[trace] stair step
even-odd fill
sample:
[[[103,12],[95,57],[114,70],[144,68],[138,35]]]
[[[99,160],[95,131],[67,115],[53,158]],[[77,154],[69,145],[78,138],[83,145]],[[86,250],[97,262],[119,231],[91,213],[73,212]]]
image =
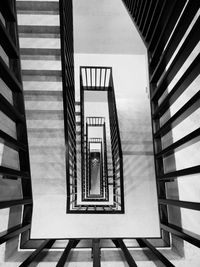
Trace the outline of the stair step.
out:
[[[59,15],[47,14],[18,14],[18,23],[19,27],[25,27],[23,26],[31,27],[40,26],[41,28],[44,27],[53,27],[58,26],[59,28],[60,23],[59,19]]]
[[[20,48],[30,48],[51,49],[60,49],[60,38],[57,38],[53,35],[50,37],[44,35],[44,38],[42,35],[36,34],[36,36],[32,35],[29,37],[26,35],[25,39],[24,37],[19,38],[20,46]],[[31,38],[32,36],[34,38]],[[52,37],[54,38],[51,38]]]
[[[24,97],[26,101],[62,101],[62,92],[60,91],[41,91],[37,90],[33,91],[29,90],[24,92]]]
[[[17,9],[17,13],[21,14],[25,13],[28,14],[26,13],[48,14],[59,14],[59,2],[51,1],[17,1],[16,3]]]
[[[43,111],[39,110],[26,110],[26,119],[29,120],[42,120],[40,119],[49,120],[63,120],[64,117],[63,112],[62,110],[41,110]]]
[[[36,100],[30,101],[32,100],[28,101],[25,101],[25,104],[26,110],[63,110],[63,102],[61,101],[53,101],[51,100],[47,101],[43,101],[36,98]]]
[[[21,51],[20,52],[21,56],[52,56],[52,55],[56,56],[60,56],[60,49],[49,49],[45,48],[47,49],[33,48],[23,48],[19,50]]]
[[[50,55],[21,55],[21,60],[24,61],[22,60],[40,61],[44,61],[42,62],[47,61],[59,61],[60,63],[61,59],[61,56],[53,55],[54,54]]]
[[[21,33],[24,34],[46,34],[44,35],[49,34],[58,34],[56,35],[60,34],[60,27],[58,26],[47,26],[39,25],[34,26],[30,25],[31,26],[27,25],[19,25],[18,27],[19,31],[19,35],[21,38]]]
[[[60,38],[60,34],[58,33],[25,33],[21,32],[20,34],[19,32],[19,37],[22,38],[29,38],[34,39],[38,38],[49,39],[53,39],[57,38],[58,39]]]
[[[62,82],[54,81],[51,82],[47,81],[39,81],[41,82],[35,81],[23,81],[23,84],[24,92],[33,91],[62,91]]]
[[[21,60],[21,65],[22,71],[28,71],[28,70],[32,72],[37,71],[61,71],[61,61],[59,60],[54,60],[56,59],[50,60],[46,60],[44,56],[40,56],[38,60],[34,60],[29,58],[25,60]]]
[[[56,76],[60,77],[62,76],[62,72],[58,70],[22,70],[22,75],[25,76]]]
[[[22,75],[23,81],[42,81],[40,82],[47,81],[55,82],[60,81],[58,82],[62,81],[62,75],[61,71],[47,70],[22,70]]]

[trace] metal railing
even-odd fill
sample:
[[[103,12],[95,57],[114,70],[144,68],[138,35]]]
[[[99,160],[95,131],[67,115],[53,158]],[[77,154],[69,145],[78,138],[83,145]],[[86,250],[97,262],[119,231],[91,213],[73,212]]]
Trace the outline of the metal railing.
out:
[[[83,77],[82,81],[82,85],[84,88],[84,90],[99,90],[99,91],[103,90],[107,90],[109,86],[110,75],[111,73],[111,68],[109,67],[100,67],[82,66],[80,69],[81,76]]]
[[[70,208],[70,202],[74,201],[77,190],[77,182],[76,149],[76,130],[75,107],[75,99],[74,76],[74,60],[73,37],[73,26],[72,1],[59,0],[60,10],[60,24],[61,46],[62,75],[63,91],[63,97],[64,119],[65,139],[65,143],[66,153],[65,151],[66,159],[66,167],[67,201],[67,212]]]
[[[114,204],[117,210],[121,211],[123,214],[124,210],[124,196],[123,175],[123,156],[121,146],[120,134],[119,129],[117,112],[115,98],[114,87],[112,73],[111,73],[110,77],[108,95],[109,118],[110,124],[111,149],[112,153],[113,175],[113,194]]]
[[[13,155],[19,159],[19,166],[12,167],[14,166],[8,162],[4,165],[1,159],[0,173],[1,179],[10,179],[10,183],[6,183],[6,187],[12,184],[12,180],[20,180],[22,181],[18,184],[21,185],[22,199],[13,200],[13,195],[7,195],[5,199],[2,198],[0,202],[0,209],[4,209],[21,205],[23,208],[22,214],[18,216],[22,219],[14,226],[11,216],[9,216],[9,224],[13,226],[0,234],[0,243],[2,243],[21,234],[21,245],[22,245],[27,236],[29,239],[30,231],[30,227],[32,215],[32,191],[30,169],[29,155],[27,133],[24,99],[24,95],[22,83],[18,33],[16,9],[16,4],[15,0],[8,1],[4,0],[0,4],[1,19],[0,22],[0,45],[1,49],[0,64],[1,93],[0,94],[0,110],[4,118],[9,121],[12,121],[12,125],[8,127],[3,124],[0,125],[0,139],[3,146],[9,147],[11,158]],[[10,190],[2,187],[2,189],[9,194]]]
[[[182,227],[181,222],[182,212],[180,208],[195,210],[200,210],[200,203],[198,202],[175,200],[167,197],[171,192],[170,187],[165,184],[173,181],[173,185],[177,184],[177,180],[180,176],[183,179],[191,179],[192,175],[200,174],[200,165],[195,163],[191,166],[186,166],[181,169],[177,169],[176,164],[176,153],[178,150],[181,155],[181,150],[189,147],[199,141],[200,137],[200,130],[199,125],[189,133],[185,130],[185,136],[174,142],[173,135],[176,126],[180,125],[187,119],[193,121],[193,115],[200,106],[200,96],[199,89],[195,95],[185,92],[188,88],[193,86],[200,73],[200,52],[199,47],[200,25],[200,19],[199,14],[200,2],[191,0],[161,1],[137,1],[123,0],[123,1],[139,32],[148,50],[148,56],[150,91],[150,98],[154,148],[155,169],[156,173],[162,237],[166,244],[171,245],[169,233],[175,235],[199,248],[199,235],[188,231]],[[172,266],[162,254],[160,255],[156,249],[146,241],[141,243],[150,248],[159,259],[167,266]],[[169,212],[175,207],[176,215],[176,226],[169,223]],[[172,115],[170,114],[173,104],[183,98],[183,93],[185,101],[183,105],[177,104],[177,111]],[[171,141],[167,147],[163,142],[164,137],[168,136],[168,140],[171,134]],[[170,166],[174,165],[174,169],[167,170],[167,159],[170,155]],[[181,164],[184,166],[186,156],[184,155]],[[164,115],[169,115],[162,123]],[[172,215],[170,215],[170,220],[172,220]],[[175,189],[173,187],[173,196]],[[197,154],[198,148],[195,149]],[[187,126],[190,127],[190,122]]]

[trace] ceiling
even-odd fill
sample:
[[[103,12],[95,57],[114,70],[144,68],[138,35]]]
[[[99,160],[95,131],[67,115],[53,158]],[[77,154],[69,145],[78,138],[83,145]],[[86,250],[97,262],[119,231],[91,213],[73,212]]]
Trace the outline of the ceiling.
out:
[[[107,54],[145,54],[146,50],[140,37],[132,21],[121,0],[73,0],[74,20],[74,45],[75,53]]]

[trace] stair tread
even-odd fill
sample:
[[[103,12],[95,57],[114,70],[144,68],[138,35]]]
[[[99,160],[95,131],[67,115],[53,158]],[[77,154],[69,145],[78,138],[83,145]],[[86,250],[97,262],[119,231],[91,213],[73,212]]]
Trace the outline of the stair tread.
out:
[[[41,82],[35,81],[23,81],[24,93],[30,91],[60,91],[58,92],[62,91],[62,83],[61,81],[59,82],[52,81],[54,82],[46,81]]]
[[[19,35],[20,33],[27,34],[31,33],[38,34],[60,34],[60,26],[48,25],[50,26],[42,25],[19,25],[18,27],[19,31]]]
[[[26,100],[26,98],[29,99],[31,97],[36,97],[37,95],[38,99],[40,96],[41,98],[44,97],[52,97],[52,100],[54,96],[55,97],[57,98],[58,97],[62,99],[62,92],[60,91],[49,91],[33,90],[28,90],[30,91],[25,91],[24,94]]]
[[[23,55],[37,55],[35,56],[42,55],[52,55],[50,56],[55,55],[60,56],[60,49],[56,48],[21,48],[20,50],[20,54]]]
[[[29,34],[23,34],[26,36],[22,37],[20,36],[19,40],[20,44],[20,48],[29,48],[52,49],[60,49],[60,37],[59,35],[57,39],[55,36],[57,34],[49,34],[47,33],[41,34],[37,33],[39,34],[30,34],[30,37]],[[47,36],[50,35],[50,37]]]
[[[61,76],[62,74],[63,73],[59,70],[22,70],[22,75],[24,76],[28,75],[29,76],[39,75],[40,76]]]
[[[19,32],[19,37],[22,38],[30,38],[34,39],[36,38],[40,38],[47,39],[45,38],[53,39],[57,38],[58,39],[60,38],[60,34],[58,33],[35,33],[31,32],[29,33],[25,33],[21,32],[20,34]]]
[[[16,4],[18,13],[24,12],[28,13],[27,12],[41,13],[43,14],[49,12],[53,12],[58,14],[59,12],[59,2],[51,1],[17,1]]]
[[[58,82],[62,81],[62,72],[58,70],[59,71],[51,70],[22,70],[22,77],[23,81],[37,81],[44,82],[42,81],[51,82]]]

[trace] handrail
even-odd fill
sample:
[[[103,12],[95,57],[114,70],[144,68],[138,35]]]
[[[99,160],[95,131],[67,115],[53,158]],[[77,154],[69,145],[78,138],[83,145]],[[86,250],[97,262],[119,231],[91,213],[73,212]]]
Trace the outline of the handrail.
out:
[[[115,97],[114,88],[113,78],[111,73],[110,77],[108,95],[109,112],[110,124],[111,146],[112,153],[113,169],[113,190],[114,200],[117,209],[121,210],[121,212],[124,212],[124,197],[123,176],[123,156],[121,146],[119,127],[117,113]],[[115,179],[118,178],[115,173],[119,173],[119,175],[120,179]],[[118,194],[118,189],[120,192],[120,194]],[[120,205],[117,204],[120,203]]]
[[[107,90],[109,86],[109,81],[111,73],[111,67],[93,66],[81,66],[80,68],[80,72],[83,78],[82,83],[84,90]]]
[[[75,190],[76,191],[77,168],[76,163],[76,131],[75,108],[75,99],[74,76],[74,61],[73,36],[73,16],[72,12],[67,12],[68,10],[72,10],[72,1],[59,0],[60,16],[60,24],[61,46],[62,75],[63,97],[64,119],[65,138],[66,160],[66,169],[67,191],[67,212],[70,208],[70,204],[74,199],[74,194],[70,194]],[[74,186],[70,186],[71,183]]]

